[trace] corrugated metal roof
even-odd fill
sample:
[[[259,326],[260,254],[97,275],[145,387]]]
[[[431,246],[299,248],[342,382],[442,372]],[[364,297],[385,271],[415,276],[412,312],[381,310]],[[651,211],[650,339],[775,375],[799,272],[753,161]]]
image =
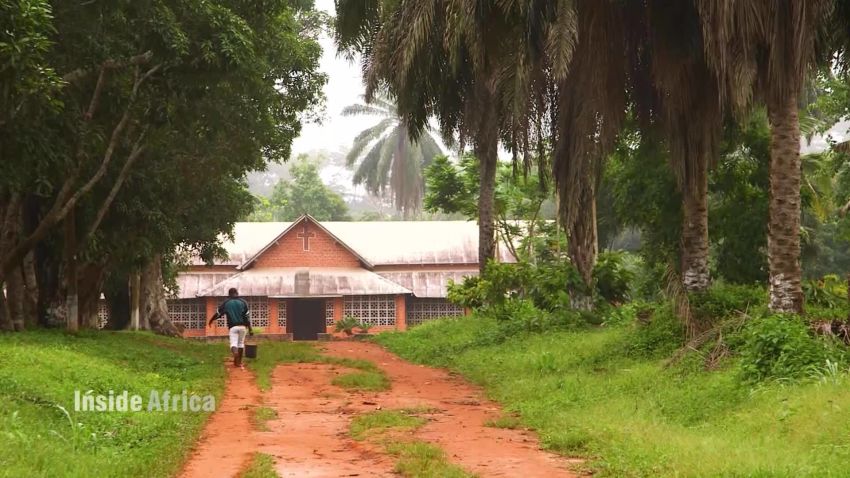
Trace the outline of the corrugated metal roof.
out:
[[[373,222],[320,222],[327,230],[373,265],[467,264],[478,264],[478,225],[469,221],[377,221]],[[237,266],[243,264],[260,251],[291,225],[292,222],[243,223],[235,224],[234,241],[225,241],[223,245],[230,255],[230,259],[216,263]],[[505,244],[499,244],[499,260],[513,263],[513,258]]]
[[[470,270],[466,271],[382,271],[377,273],[391,281],[411,290],[416,297],[425,298],[445,298],[447,295],[447,288],[450,280],[458,283],[462,282],[465,277],[478,275],[478,270]]]
[[[226,280],[234,274],[230,273],[187,272],[183,272],[177,275],[176,281],[179,288],[178,298],[183,299],[193,298],[197,297],[199,293],[216,285]]]
[[[311,297],[356,295],[411,294],[410,290],[379,275],[364,269],[356,268],[265,268],[247,270],[198,293],[199,296],[226,296],[229,288],[233,287],[237,288],[241,296],[298,297]]]
[[[325,228],[320,222],[308,215],[304,215],[297,221],[292,223],[287,227],[277,236],[253,256],[241,264],[239,268],[243,269],[247,268],[272,246],[272,242],[276,242],[286,235],[296,226],[305,221],[312,223],[335,241],[339,243],[347,250],[359,260],[362,265],[369,269],[372,269],[372,264],[356,250],[351,249],[349,245],[339,238],[333,233]]]

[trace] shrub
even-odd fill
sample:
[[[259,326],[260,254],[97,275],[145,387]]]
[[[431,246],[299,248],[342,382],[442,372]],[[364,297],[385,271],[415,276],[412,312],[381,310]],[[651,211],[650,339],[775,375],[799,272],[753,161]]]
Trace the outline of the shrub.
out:
[[[826,363],[827,359],[838,363],[842,358],[843,353],[832,343],[813,336],[806,322],[800,316],[775,314],[754,319],[744,330],[744,341],[741,352],[741,368],[744,379],[750,381],[756,381],[768,379],[797,379],[811,373],[819,367]]]
[[[638,298],[649,301],[657,300],[662,297],[662,291],[665,289],[664,280],[666,268],[662,263],[656,262],[649,263],[639,256],[634,267],[636,271],[631,293],[632,298]]]
[[[832,309],[836,309],[841,307],[847,303],[847,292],[846,285],[837,275],[829,274],[818,280],[807,280],[803,282],[802,286],[807,305],[813,305],[819,308]]]
[[[572,288],[584,287],[576,270],[569,262],[562,261],[557,263],[534,264],[523,262],[514,264],[489,262],[481,277],[467,277],[461,284],[451,283],[448,289],[448,300],[456,304],[478,310],[493,307],[499,308],[511,299],[528,299],[539,309],[551,312],[560,311],[569,307],[569,298],[567,290]]]
[[[648,323],[651,318],[654,311],[654,304],[639,300],[630,302],[608,309],[603,316],[603,323],[607,325],[619,325],[634,324],[635,322]]]
[[[651,315],[646,322],[638,321],[635,329],[631,335],[629,343],[629,352],[634,356],[657,357],[669,355],[683,344],[685,331],[681,322],[675,314],[671,305],[666,305],[653,311]]]
[[[360,322],[356,319],[349,316],[347,316],[337,322],[335,326],[335,332],[342,332],[348,335],[352,335],[355,328],[357,328],[361,326]]]
[[[692,313],[697,320],[708,322],[713,322],[718,319],[726,318],[737,313],[750,311],[766,306],[767,292],[763,287],[758,286],[729,284],[718,282],[705,291],[689,294],[689,300]]]
[[[626,266],[625,253],[621,252],[607,252],[600,254],[596,265],[593,272],[595,283],[596,292],[604,299],[610,303],[615,304],[623,303],[629,299],[631,285],[635,278],[635,273]]]
[[[561,329],[568,329],[573,328],[581,324],[584,318],[579,312],[570,310],[554,313],[537,308],[532,301],[524,299],[512,299],[498,307],[490,309],[488,313],[498,321],[500,331],[506,336],[514,335],[525,332],[532,333]]]

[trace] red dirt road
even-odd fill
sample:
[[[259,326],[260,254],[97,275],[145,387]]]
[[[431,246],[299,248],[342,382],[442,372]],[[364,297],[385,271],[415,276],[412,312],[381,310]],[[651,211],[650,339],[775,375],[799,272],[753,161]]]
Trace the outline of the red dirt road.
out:
[[[482,391],[446,371],[411,364],[373,344],[356,342],[332,342],[322,346],[326,355],[370,360],[383,370],[392,382],[391,390],[383,392],[352,392],[330,385],[332,378],[349,370],[328,365],[312,364],[287,364],[279,366],[273,374],[273,388],[264,395],[259,392],[251,374],[240,370],[231,371],[225,396],[219,408],[211,417],[198,444],[180,478],[231,477],[246,467],[253,452],[263,452],[274,456],[277,472],[283,477],[331,478],[342,477],[393,477],[394,458],[367,444],[354,441],[347,436],[350,420],[358,414],[381,409],[422,407],[435,410],[427,414],[428,423],[414,433],[415,437],[435,444],[445,451],[451,462],[480,477],[576,477],[568,468],[572,461],[541,450],[536,436],[528,431],[499,429],[483,426],[486,421],[501,415],[498,405],[486,399]],[[250,422],[251,408],[260,405],[275,408],[279,417],[268,423],[270,432],[252,431]]]

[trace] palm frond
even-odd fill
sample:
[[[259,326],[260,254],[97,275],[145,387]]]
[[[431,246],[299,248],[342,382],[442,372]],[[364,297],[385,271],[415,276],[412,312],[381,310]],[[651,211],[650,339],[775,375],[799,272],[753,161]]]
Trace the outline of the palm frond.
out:
[[[386,118],[374,126],[360,132],[353,141],[351,150],[346,154],[346,164],[350,167],[359,160],[363,151],[368,147],[371,142],[380,137],[397,121],[395,118]]]
[[[351,116],[371,115],[376,116],[391,116],[392,113],[383,108],[371,105],[353,104],[343,108],[341,114],[346,117]]]
[[[405,138],[406,133],[401,125],[391,131],[383,142],[380,154],[380,159],[376,167],[377,179],[377,186],[378,184],[382,195],[389,183],[392,165],[399,140]]]
[[[550,67],[555,81],[562,81],[566,79],[577,43],[578,31],[577,17],[572,0],[558,0],[554,21],[546,26],[546,50],[548,51]]]
[[[381,157],[386,141],[386,137],[383,137],[374,144],[359,164],[354,174],[353,181],[354,185],[364,185],[367,191],[373,194],[377,194],[380,189],[380,184],[378,170]]]

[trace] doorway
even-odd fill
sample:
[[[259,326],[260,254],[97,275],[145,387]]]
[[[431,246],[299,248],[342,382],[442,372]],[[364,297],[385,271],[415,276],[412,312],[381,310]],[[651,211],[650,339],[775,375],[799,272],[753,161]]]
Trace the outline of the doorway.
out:
[[[325,319],[325,299],[295,299],[291,301],[292,305],[292,312],[288,318],[292,335],[294,340],[318,340],[318,334],[326,332]]]

